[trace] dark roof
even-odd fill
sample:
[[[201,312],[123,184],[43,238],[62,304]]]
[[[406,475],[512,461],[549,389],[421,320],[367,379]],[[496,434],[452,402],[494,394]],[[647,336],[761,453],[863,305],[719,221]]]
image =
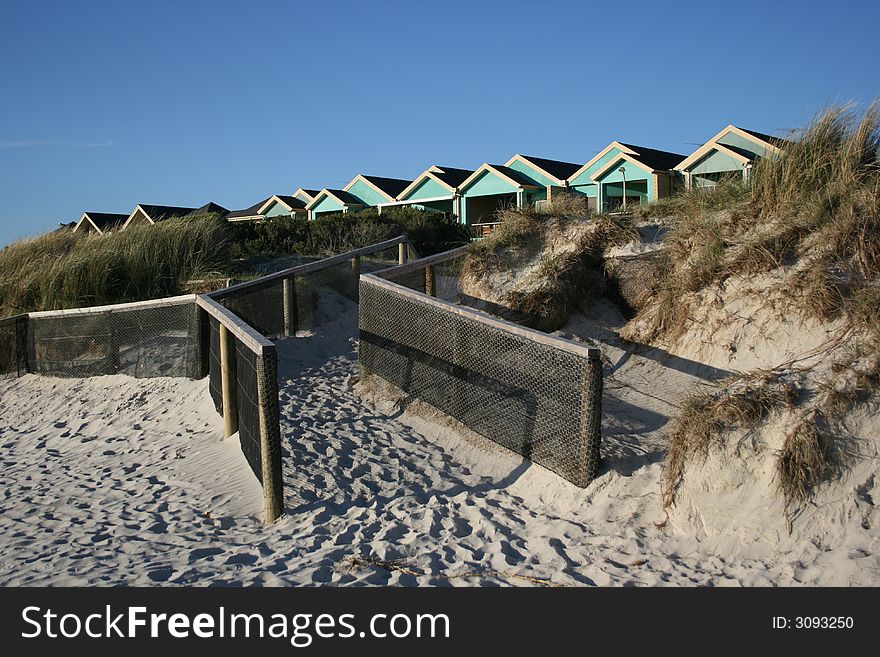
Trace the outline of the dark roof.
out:
[[[172,206],[145,204],[139,204],[139,207],[147,214],[149,218],[155,222],[177,217],[182,217],[196,212],[199,209],[191,207]]]
[[[391,197],[396,199],[399,194],[410,185],[412,181],[400,179],[380,177],[376,176],[362,175],[363,177]]]
[[[210,202],[202,206],[197,209],[196,212],[201,213],[215,213],[224,216],[228,215],[229,210],[213,202]]]
[[[521,157],[543,170],[560,180],[566,180],[581,168],[580,164],[566,162],[536,157],[523,155]]]
[[[210,202],[197,208],[177,206],[170,206],[146,204],[139,204],[142,210],[155,222],[166,220],[171,218],[182,217],[198,213],[215,213],[224,216],[228,215],[229,210],[213,202]]]
[[[85,212],[85,214],[98,229],[103,230],[118,226],[124,223],[127,219],[129,215],[125,214],[89,212]]]
[[[332,194],[341,201],[347,205],[364,205],[363,201],[347,191],[336,189],[328,189],[325,190]]]
[[[313,198],[319,194],[321,190],[317,190],[309,189],[302,188],[302,191],[309,195],[309,196]]]
[[[636,152],[636,155],[630,156],[638,161],[654,170],[670,170],[686,158],[685,155],[639,146],[619,142],[624,146]]]
[[[778,146],[784,146],[789,143],[789,140],[769,135],[737,126],[741,130],[766,142]]]
[[[281,195],[276,195],[277,198],[280,199],[289,206],[293,208],[305,208],[305,203],[300,199],[293,196]]]
[[[442,171],[436,171],[432,172],[435,176],[447,184],[455,188],[459,187],[469,176],[473,174],[473,170],[462,169],[458,168],[438,166]]]
[[[254,205],[248,208],[240,210],[229,212],[226,216],[227,219],[231,219],[245,217],[250,217],[259,216],[259,209],[272,197],[269,197],[260,201]]]
[[[70,222],[60,222],[58,228],[54,232],[62,232],[66,231],[71,230],[77,225],[78,221],[72,221]]]
[[[532,186],[536,186],[540,187],[541,185],[523,173],[503,165],[498,165],[492,164],[490,166],[512,179],[521,185]]]

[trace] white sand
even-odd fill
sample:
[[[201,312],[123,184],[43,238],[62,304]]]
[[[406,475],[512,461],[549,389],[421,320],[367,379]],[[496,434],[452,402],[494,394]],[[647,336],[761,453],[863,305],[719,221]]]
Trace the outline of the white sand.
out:
[[[684,523],[662,523],[659,494],[666,425],[684,391],[719,372],[658,350],[629,355],[605,327],[623,324],[608,306],[567,325],[567,333],[596,336],[611,369],[604,402],[604,472],[586,491],[510,453],[478,447],[443,426],[390,409],[369,407],[356,392],[356,315],[346,302],[328,311],[335,319],[312,335],[278,343],[287,515],[267,529],[259,521],[261,493],[234,441],[221,441],[221,420],[213,410],[205,383],[174,379],[136,380],[121,376],[65,380],[30,376],[0,382],[0,446],[3,462],[0,508],[0,584],[265,584],[534,585],[537,580],[566,585],[652,585],[879,584],[876,522],[858,534],[847,519],[843,524],[851,536],[844,542],[796,545],[773,532],[708,532]],[[844,489],[838,495],[859,500],[864,513],[872,492]],[[355,558],[398,562],[403,570],[351,561]]]

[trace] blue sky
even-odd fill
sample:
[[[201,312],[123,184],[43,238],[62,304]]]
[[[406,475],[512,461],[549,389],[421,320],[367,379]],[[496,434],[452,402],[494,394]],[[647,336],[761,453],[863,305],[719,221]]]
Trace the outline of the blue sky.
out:
[[[5,1],[0,10],[0,244],[74,220],[85,210],[128,213],[138,202],[196,206],[211,200],[231,209],[246,207],[273,193],[290,193],[298,187],[340,187],[358,173],[411,178],[433,163],[465,167],[506,160],[515,152],[583,163],[613,139],[685,153],[729,123],[775,134],[801,125],[826,104],[850,101],[866,103],[880,94],[879,2],[601,2],[332,2],[96,2]]]

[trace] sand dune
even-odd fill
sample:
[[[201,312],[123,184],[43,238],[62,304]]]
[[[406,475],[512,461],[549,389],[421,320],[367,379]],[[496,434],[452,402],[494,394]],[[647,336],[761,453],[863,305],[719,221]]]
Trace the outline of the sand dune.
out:
[[[789,549],[768,537],[707,536],[666,525],[658,504],[665,429],[683,392],[724,372],[654,349],[635,354],[621,349],[610,329],[623,321],[610,306],[599,306],[591,317],[577,317],[562,331],[572,336],[589,335],[603,347],[607,370],[603,430],[605,464],[602,475],[586,491],[494,445],[468,439],[435,422],[391,406],[367,404],[356,389],[356,307],[339,297],[324,311],[329,320],[313,334],[279,342],[286,515],[268,529],[260,524],[261,492],[234,440],[222,441],[222,422],[212,408],[205,381],[111,377],[60,379],[32,376],[0,382],[0,448],[4,464],[0,480],[0,584],[196,584],[263,585],[311,584],[472,585],[646,585],[877,584],[876,541],[869,532],[840,547]]]

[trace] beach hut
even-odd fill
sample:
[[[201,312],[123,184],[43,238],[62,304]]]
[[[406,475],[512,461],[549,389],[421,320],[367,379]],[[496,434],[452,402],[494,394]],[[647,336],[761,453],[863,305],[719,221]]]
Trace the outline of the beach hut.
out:
[[[302,201],[306,206],[313,201],[320,191],[321,190],[298,188],[292,195],[293,197],[298,199]]]
[[[539,203],[545,200],[552,200],[553,193],[563,191],[568,187],[568,178],[580,169],[582,165],[573,163],[531,156],[516,154],[504,165],[509,168],[518,171],[544,187],[544,192],[539,192],[533,195],[534,200]]]
[[[686,157],[680,154],[614,141],[568,178],[568,188],[570,192],[587,196],[589,205],[598,211],[612,211],[630,204],[648,203],[671,194],[676,185],[677,173],[674,168]]]
[[[325,188],[319,191],[312,201],[305,206],[308,213],[308,218],[312,220],[322,215],[333,213],[345,213],[363,209],[367,206],[358,198],[344,190],[330,189]]]
[[[713,188],[723,179],[733,177],[748,182],[753,163],[760,158],[778,155],[788,142],[783,139],[758,132],[737,127],[730,124],[677,165],[676,169],[683,177],[687,187]]]
[[[268,218],[282,216],[307,216],[306,202],[294,196],[280,195],[272,195],[263,205],[259,210],[260,214]]]
[[[411,183],[407,180],[359,174],[348,183],[342,190],[322,189],[306,207],[311,220],[322,214],[357,211],[370,207],[376,207],[380,204],[395,201],[397,196]]]
[[[461,202],[461,223],[474,227],[476,236],[488,234],[497,223],[495,216],[498,211],[506,207],[522,207],[541,197],[545,190],[540,184],[525,174],[507,166],[484,163],[469,176],[460,186]]]
[[[256,221],[263,221],[266,217],[260,213],[260,209],[273,197],[269,197],[258,202],[248,208],[229,212],[226,217],[227,221],[233,222]]]
[[[412,181],[397,197],[395,201],[384,202],[378,205],[380,212],[385,208],[394,207],[415,207],[426,211],[443,213],[459,218],[461,213],[459,187],[473,172],[472,170],[435,165],[426,170]]]
[[[229,214],[229,210],[215,203],[211,202],[200,207],[194,208],[190,207],[144,204],[138,204],[126,220],[121,229],[124,229],[132,225],[145,224],[154,224],[169,219],[183,217],[196,214],[205,214],[210,213],[217,214],[224,218]]]
[[[104,234],[120,228],[126,221],[129,215],[125,214],[90,212],[84,212],[80,219],[76,222],[73,228],[73,232],[85,234]]]
[[[383,203],[395,201],[400,193],[410,185],[410,180],[363,175],[357,175],[342,189],[359,199],[365,206],[376,207]]]

